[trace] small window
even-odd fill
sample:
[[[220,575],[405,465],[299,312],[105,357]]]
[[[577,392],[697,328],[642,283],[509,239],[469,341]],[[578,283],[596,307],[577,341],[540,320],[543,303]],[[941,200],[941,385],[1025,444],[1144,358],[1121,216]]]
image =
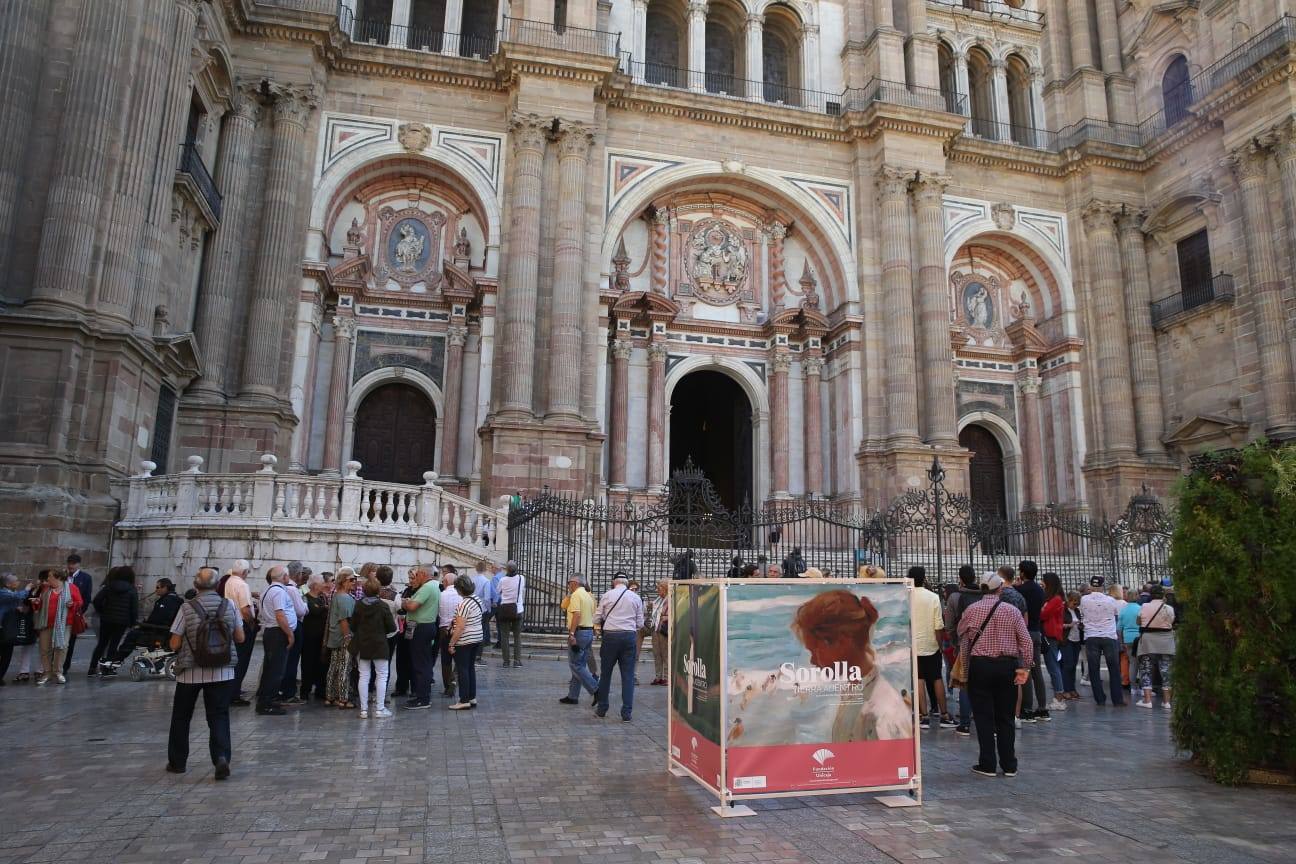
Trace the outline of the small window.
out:
[[[1188,107],[1193,103],[1193,95],[1187,59],[1182,55],[1177,55],[1166,70],[1162,80],[1162,95],[1167,129],[1177,124],[1188,116]]]
[[[1212,268],[1209,245],[1208,232],[1204,229],[1179,241],[1177,247],[1180,286],[1184,309],[1194,308],[1213,299]]]
[[[168,463],[176,408],[177,392],[165,384],[159,390],[157,407],[154,424],[151,459],[157,466],[156,470],[159,475],[167,473]]]

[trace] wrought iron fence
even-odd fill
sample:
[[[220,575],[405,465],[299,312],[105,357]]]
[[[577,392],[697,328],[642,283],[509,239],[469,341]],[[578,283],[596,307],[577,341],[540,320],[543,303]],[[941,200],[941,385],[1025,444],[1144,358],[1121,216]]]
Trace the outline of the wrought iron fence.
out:
[[[532,632],[559,632],[564,626],[561,602],[569,575],[582,574],[596,594],[606,591],[618,571],[638,580],[646,597],[652,595],[657,581],[687,572],[697,579],[735,576],[743,564],[790,569],[798,560],[831,576],[853,576],[859,563],[875,563],[894,575],[918,564],[926,568],[929,585],[955,582],[959,566],[969,564],[980,573],[1030,557],[1043,572],[1056,571],[1067,589],[1080,587],[1096,574],[1132,587],[1167,575],[1172,520],[1156,498],[1145,492],[1135,497],[1117,521],[1094,520],[1052,508],[1010,520],[978,510],[967,497],[946,490],[943,469],[934,461],[926,487],[905,492],[886,511],[863,511],[822,500],[774,503],[764,507],[727,510],[701,472],[690,466],[675,472],[660,500],[647,504],[602,505],[547,493],[515,506],[509,517],[509,555],[528,577],[524,624]]]

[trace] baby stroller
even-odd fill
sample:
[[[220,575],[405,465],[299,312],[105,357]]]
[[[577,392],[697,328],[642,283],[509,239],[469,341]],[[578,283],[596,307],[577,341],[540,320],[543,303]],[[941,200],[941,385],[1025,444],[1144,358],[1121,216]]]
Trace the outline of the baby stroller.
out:
[[[134,681],[165,677],[175,680],[175,661],[178,653],[169,649],[170,635],[168,628],[142,623],[127,634],[119,651],[111,660],[100,662],[100,673],[106,677],[116,676],[122,664],[127,664],[129,677]]]

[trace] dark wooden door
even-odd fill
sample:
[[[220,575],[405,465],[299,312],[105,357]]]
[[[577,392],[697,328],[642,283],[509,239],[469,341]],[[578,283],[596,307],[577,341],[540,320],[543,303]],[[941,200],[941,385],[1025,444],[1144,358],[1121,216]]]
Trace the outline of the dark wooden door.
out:
[[[373,481],[421,484],[424,471],[435,470],[434,448],[436,431],[436,415],[434,405],[422,392],[411,386],[403,384],[387,384],[375,389],[364,399],[356,413],[353,458],[361,463],[361,476]]]
[[[969,425],[959,435],[959,444],[973,452],[969,472],[969,488],[971,500],[978,506],[1001,516],[1007,516],[1004,464],[1003,452],[993,434],[983,426]]]

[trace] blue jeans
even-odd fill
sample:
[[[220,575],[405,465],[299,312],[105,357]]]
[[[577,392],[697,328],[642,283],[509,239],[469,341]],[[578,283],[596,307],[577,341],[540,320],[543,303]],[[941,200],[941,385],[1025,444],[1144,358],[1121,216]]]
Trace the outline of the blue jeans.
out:
[[[1058,655],[1059,647],[1059,641],[1045,636],[1043,642],[1043,657],[1044,663],[1050,677],[1050,682],[1055,696],[1064,691],[1062,673]]]
[[[1124,700],[1120,666],[1120,647],[1117,639],[1106,637],[1089,637],[1084,642],[1089,669],[1089,673],[1095,701],[1103,706],[1106,702],[1100,671],[1100,658],[1104,659],[1107,667],[1112,701],[1114,705],[1123,705]]]
[[[622,703],[621,714],[622,720],[630,720],[633,705],[635,666],[637,640],[635,631],[604,631],[600,648],[601,674],[598,684],[596,698],[596,713],[600,716],[604,716],[608,709],[613,666],[618,664],[620,668]]]
[[[591,649],[594,635],[592,629],[578,629],[575,633],[576,646],[569,648],[568,657],[572,675],[569,686],[568,698],[575,700],[579,698],[582,687],[591,694],[595,694],[598,688],[599,682],[588,669],[588,655]]]
[[[972,705],[968,686],[960,687],[958,692],[959,710],[959,725],[963,727],[969,727],[972,721]]]
[[[1083,643],[1076,641],[1063,640],[1062,645],[1062,657],[1061,672],[1063,688],[1063,692],[1071,693],[1076,691],[1076,671]]]

